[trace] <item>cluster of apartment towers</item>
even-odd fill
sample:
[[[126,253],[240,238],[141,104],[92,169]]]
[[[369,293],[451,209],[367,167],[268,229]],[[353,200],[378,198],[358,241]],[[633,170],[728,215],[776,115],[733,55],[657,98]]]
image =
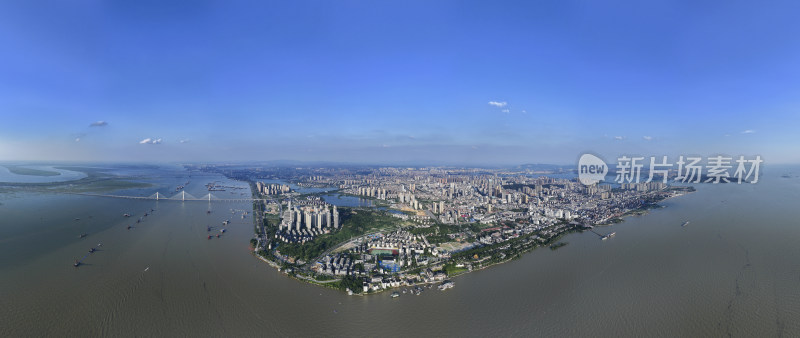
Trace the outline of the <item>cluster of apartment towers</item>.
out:
[[[265,195],[272,195],[285,194],[291,192],[290,186],[285,184],[265,184],[262,182],[257,182],[256,184],[258,191]]]
[[[339,214],[335,205],[330,209],[331,205],[326,204],[322,205],[297,207],[299,206],[292,206],[291,200],[288,203],[286,214],[280,226],[280,231],[274,236],[280,241],[293,243],[297,242],[304,243],[323,233],[328,233],[332,230],[336,230],[340,228],[339,219]]]
[[[394,196],[391,192],[383,188],[371,187],[358,187],[356,191],[358,195],[372,197],[385,200]],[[422,206],[413,193],[397,192],[396,196],[399,202],[406,204],[415,210],[421,210]],[[431,210],[435,213],[442,213],[444,210],[444,201],[431,203]],[[412,192],[414,187],[412,186]]]

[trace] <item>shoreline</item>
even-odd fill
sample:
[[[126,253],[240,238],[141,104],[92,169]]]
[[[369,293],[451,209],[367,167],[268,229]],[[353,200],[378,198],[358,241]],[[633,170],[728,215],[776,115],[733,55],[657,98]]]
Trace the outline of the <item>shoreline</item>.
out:
[[[473,272],[482,270],[520,258],[524,255],[532,252],[541,247],[549,247],[550,243],[556,242],[574,232],[582,233],[587,231],[592,228],[585,228],[582,230],[568,230],[548,239],[546,243],[536,244],[529,249],[508,257],[500,261],[495,262],[475,268],[460,271],[452,275],[447,275],[446,279],[440,281],[428,282],[420,282],[392,287],[382,288],[376,291],[371,290],[367,292],[354,292],[348,289],[346,291],[331,285],[343,279],[334,279],[327,281],[318,281],[312,277],[295,273],[291,274],[282,269],[279,264],[259,254],[258,247],[251,247],[253,255],[289,277],[299,281],[315,285],[329,288],[345,292],[349,295],[367,296],[372,295],[376,295],[386,291],[399,289],[405,287],[415,287],[443,283],[451,278],[463,276]],[[591,227],[609,227],[624,222],[626,217],[633,216],[643,216],[649,214],[652,209],[665,208],[660,203],[669,199],[686,195],[695,191],[693,188],[692,190],[666,197],[649,205],[659,207],[650,207],[633,209],[613,218],[620,221],[601,224],[595,224]],[[258,217],[253,217],[254,226],[257,230],[259,223],[262,223],[264,218],[263,214],[259,214]]]

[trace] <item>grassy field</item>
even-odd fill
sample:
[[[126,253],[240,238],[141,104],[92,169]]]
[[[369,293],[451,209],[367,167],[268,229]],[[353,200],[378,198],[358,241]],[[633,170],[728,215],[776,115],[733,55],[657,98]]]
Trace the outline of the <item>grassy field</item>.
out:
[[[62,174],[58,172],[42,170],[29,168],[18,166],[5,166],[11,173],[19,175],[38,176],[58,176]]]
[[[468,269],[464,267],[456,267],[454,262],[446,265],[445,264],[444,269],[446,274],[451,277],[468,271]]]

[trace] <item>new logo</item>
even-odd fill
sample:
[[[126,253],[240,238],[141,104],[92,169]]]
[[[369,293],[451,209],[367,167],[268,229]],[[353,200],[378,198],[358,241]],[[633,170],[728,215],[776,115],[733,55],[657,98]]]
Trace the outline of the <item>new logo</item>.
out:
[[[578,164],[578,177],[581,183],[585,185],[591,185],[604,180],[604,178],[608,172],[608,167],[604,161],[595,155],[589,154],[583,154],[580,158]]]

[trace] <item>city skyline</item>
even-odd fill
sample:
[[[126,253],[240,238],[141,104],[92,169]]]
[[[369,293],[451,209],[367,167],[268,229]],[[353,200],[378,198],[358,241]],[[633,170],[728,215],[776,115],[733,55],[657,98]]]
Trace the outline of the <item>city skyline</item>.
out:
[[[276,160],[382,164],[507,165],[530,163],[574,164],[582,153],[592,152],[611,160],[624,153],[648,156],[691,154],[761,155],[767,163],[798,163],[797,101],[800,43],[794,38],[800,30],[793,17],[798,4],[620,4],[616,6],[578,2],[497,4],[454,2],[299,4],[148,3],[113,3],[100,6],[27,2],[0,4],[0,41],[9,53],[0,54],[0,161],[265,161]]]

